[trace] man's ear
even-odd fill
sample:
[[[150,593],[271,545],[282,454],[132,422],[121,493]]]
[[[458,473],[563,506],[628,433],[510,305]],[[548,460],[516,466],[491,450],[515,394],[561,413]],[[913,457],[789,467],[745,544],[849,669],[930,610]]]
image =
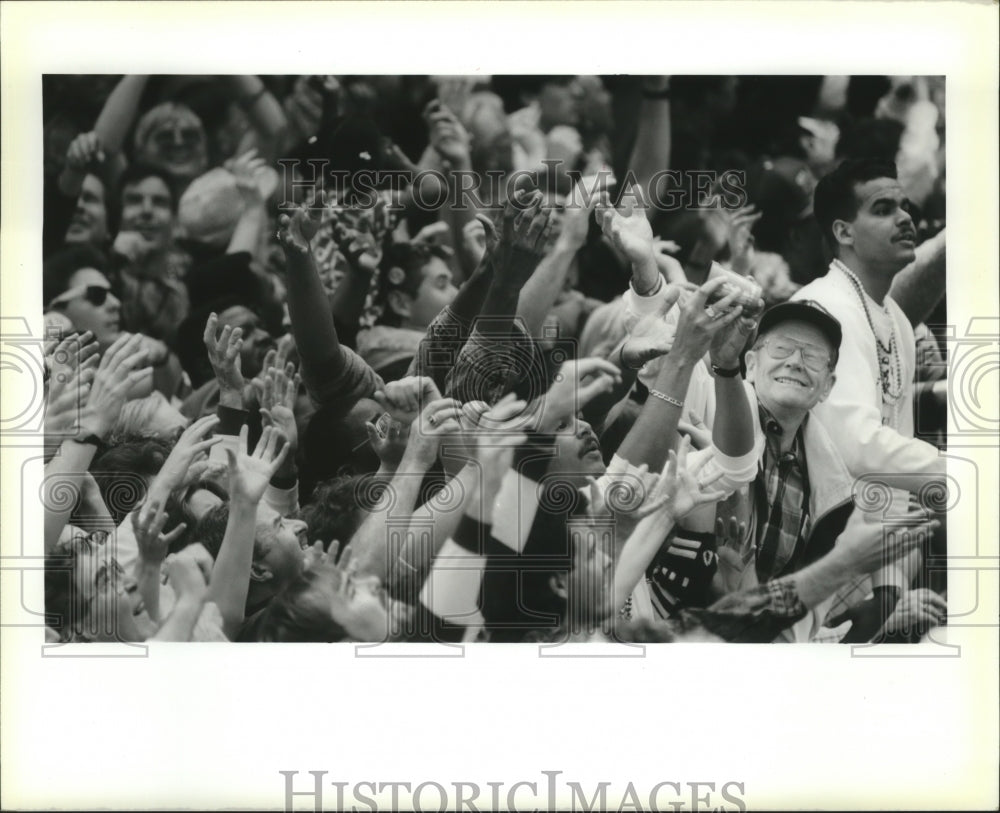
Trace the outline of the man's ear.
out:
[[[831,371],[825,384],[821,390],[817,403],[821,403],[827,399],[836,381],[836,374]]]
[[[273,580],[274,575],[268,567],[268,566],[252,562],[250,575],[251,581],[266,582]]]
[[[388,307],[396,314],[401,317],[405,318],[410,315],[411,301],[409,297],[401,291],[396,290],[389,292],[387,301]]]
[[[550,576],[549,580],[549,584],[551,591],[565,600],[568,600],[568,578],[567,574],[563,572],[559,572]]]
[[[852,224],[847,221],[837,219],[832,223],[832,232],[836,241],[840,245],[853,246],[854,241],[853,228]]]
[[[755,383],[754,374],[756,366],[757,351],[751,349],[745,353],[746,380],[751,383]]]

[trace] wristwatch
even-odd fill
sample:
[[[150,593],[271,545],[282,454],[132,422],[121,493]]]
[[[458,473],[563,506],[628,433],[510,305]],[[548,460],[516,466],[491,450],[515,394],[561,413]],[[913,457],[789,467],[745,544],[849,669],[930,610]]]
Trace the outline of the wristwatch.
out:
[[[711,367],[713,374],[718,377],[727,378],[734,378],[741,375],[741,370],[739,366],[732,368],[722,368],[712,363]]]
[[[91,433],[81,437],[72,437],[67,439],[75,443],[83,445],[93,445],[99,452],[107,447],[105,443],[98,435]]]

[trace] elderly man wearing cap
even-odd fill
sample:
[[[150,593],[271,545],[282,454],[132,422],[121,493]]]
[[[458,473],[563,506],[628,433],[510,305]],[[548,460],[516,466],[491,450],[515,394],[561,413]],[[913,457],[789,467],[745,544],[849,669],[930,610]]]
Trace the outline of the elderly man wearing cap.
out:
[[[790,574],[828,553],[843,530],[853,509],[852,480],[834,442],[821,424],[809,413],[828,396],[836,380],[835,371],[843,334],[839,322],[817,303],[805,301],[778,304],[766,311],[761,319],[755,341],[745,357],[747,398],[718,399],[713,430],[717,466],[725,472],[717,487],[731,494],[718,508],[717,515],[726,525],[733,516],[735,525],[746,529],[742,535],[727,533],[729,548],[720,551],[720,575],[730,591]],[[747,410],[753,427],[752,450],[739,457],[725,455],[717,446],[727,426],[747,425]],[[818,632],[823,609],[796,627],[793,634],[798,639],[812,637]],[[715,376],[738,376],[739,364],[715,365]]]

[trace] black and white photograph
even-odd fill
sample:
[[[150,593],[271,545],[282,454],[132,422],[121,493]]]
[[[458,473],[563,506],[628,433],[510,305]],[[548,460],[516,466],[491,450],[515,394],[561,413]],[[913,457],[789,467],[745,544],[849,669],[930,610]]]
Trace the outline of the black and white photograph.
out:
[[[261,805],[262,809],[683,810],[894,808],[991,805],[989,783],[956,788],[929,767],[943,745],[982,737],[981,769],[996,775],[996,696],[967,687],[969,664],[996,687],[998,348],[996,174],[996,70],[970,91],[971,74],[922,53],[868,65],[857,50],[797,70],[699,52],[615,61],[614,54],[520,63],[510,41],[495,58],[442,60],[377,43],[393,60],[310,53],[259,21],[260,67],[239,34],[218,35],[234,53],[141,55],[157,24],[147,20],[123,54],[78,65],[36,54],[23,116],[4,105],[3,414],[4,638],[17,635],[17,670],[4,655],[4,719],[22,733],[4,740],[3,772],[18,786],[11,809]],[[10,687],[41,671],[49,689],[29,745]],[[32,141],[31,206],[19,207],[10,169],[17,145]],[[92,762],[57,789],[23,788],[18,781],[67,760]],[[422,46],[489,37],[488,19],[476,29],[421,23]],[[982,156],[957,146],[984,105],[993,110]],[[184,743],[217,736],[231,780],[204,778],[214,750]],[[805,778],[841,759],[873,784]],[[821,33],[820,18],[792,21],[822,46],[850,48],[850,37]],[[789,754],[806,764],[785,797],[773,761]],[[296,28],[308,21],[310,5],[261,9]],[[119,763],[157,775],[137,798],[134,774],[118,789]],[[212,5],[190,31],[224,31],[225,9]],[[337,45],[365,53],[364,33],[379,30],[355,6],[357,41]],[[919,42],[960,42],[958,23]],[[487,750],[440,762],[464,740]],[[644,757],[669,737],[670,761]],[[121,724],[120,737],[100,730],[105,712]],[[588,753],[573,740],[594,735],[602,742]],[[938,781],[939,798],[913,791]],[[109,738],[92,750],[82,732]]]

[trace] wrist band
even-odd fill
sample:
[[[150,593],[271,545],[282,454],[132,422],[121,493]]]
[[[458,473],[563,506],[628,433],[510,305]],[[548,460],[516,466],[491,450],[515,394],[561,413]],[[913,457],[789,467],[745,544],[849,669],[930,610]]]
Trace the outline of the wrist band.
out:
[[[726,378],[735,378],[741,374],[741,370],[739,366],[732,368],[723,368],[713,364],[711,367],[714,374],[719,377]]]
[[[664,279],[662,275],[658,275],[657,282],[651,290],[644,294],[638,292],[635,287],[634,283],[630,283],[632,288],[636,295],[645,298],[654,296],[660,291],[664,283]]]
[[[653,388],[649,388],[649,394],[666,402],[679,408],[683,408],[684,404],[683,401],[678,400]]]
[[[624,350],[627,342],[623,342],[619,354],[619,358],[620,366],[624,369],[631,371],[637,371],[641,370],[644,365],[640,365],[640,367],[633,367],[627,363],[624,357]]]

